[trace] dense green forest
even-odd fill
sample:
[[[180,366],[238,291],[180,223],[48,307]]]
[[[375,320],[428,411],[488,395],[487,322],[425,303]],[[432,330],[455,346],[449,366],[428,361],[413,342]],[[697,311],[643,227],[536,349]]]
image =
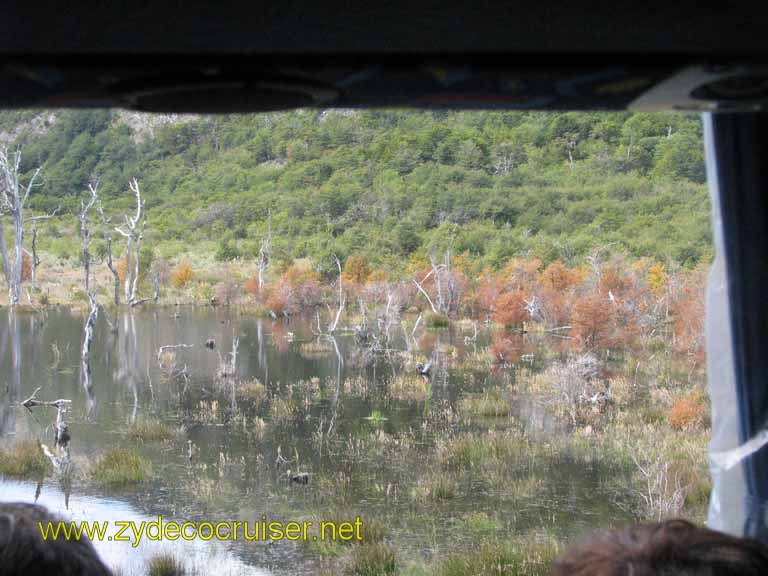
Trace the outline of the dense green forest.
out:
[[[63,216],[46,224],[41,241],[61,257],[78,258],[74,218],[89,181],[98,177],[105,210],[117,214],[133,209],[127,181],[136,176],[147,199],[148,218],[145,249],[171,260],[199,245],[223,260],[256,257],[269,215],[273,233],[272,256],[278,263],[309,256],[320,268],[330,272],[331,254],[363,256],[371,265],[396,275],[412,261],[450,244],[454,254],[467,252],[478,266],[499,268],[514,256],[536,257],[547,263],[559,259],[572,265],[598,246],[688,267],[711,258],[712,250],[700,117],[686,114],[306,110],[271,114],[162,118],[112,111],[0,112],[0,140],[10,147],[22,146],[24,173],[42,166],[42,184],[29,199],[32,210],[61,208]]]

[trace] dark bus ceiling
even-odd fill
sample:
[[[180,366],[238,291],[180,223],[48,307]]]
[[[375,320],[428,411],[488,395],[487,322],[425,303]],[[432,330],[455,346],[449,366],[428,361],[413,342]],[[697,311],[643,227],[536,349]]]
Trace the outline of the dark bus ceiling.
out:
[[[6,3],[0,10],[0,107],[121,107],[160,112],[242,112],[310,106],[335,107],[413,106],[418,107],[529,109],[688,109],[755,110],[768,100],[768,50],[763,21],[743,3],[723,2],[710,6],[700,2],[518,2],[343,2],[336,0],[308,2],[285,1],[272,3],[108,1],[97,3],[71,1]]]

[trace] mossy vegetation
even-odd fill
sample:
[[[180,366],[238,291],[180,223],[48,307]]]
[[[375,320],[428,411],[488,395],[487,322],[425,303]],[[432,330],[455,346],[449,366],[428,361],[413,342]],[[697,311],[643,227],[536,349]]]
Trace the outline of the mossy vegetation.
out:
[[[158,419],[148,418],[142,418],[131,424],[128,430],[128,437],[133,440],[137,440],[143,442],[161,442],[170,439],[173,433],[170,427]]]
[[[38,441],[30,439],[16,441],[9,449],[0,448],[0,475],[14,478],[31,479],[41,479],[52,473],[53,467],[50,461],[43,452]]]
[[[95,482],[101,485],[113,487],[135,485],[147,480],[151,472],[151,465],[149,461],[141,457],[135,450],[125,449],[112,449],[100,455],[96,461],[91,472],[91,476]]]

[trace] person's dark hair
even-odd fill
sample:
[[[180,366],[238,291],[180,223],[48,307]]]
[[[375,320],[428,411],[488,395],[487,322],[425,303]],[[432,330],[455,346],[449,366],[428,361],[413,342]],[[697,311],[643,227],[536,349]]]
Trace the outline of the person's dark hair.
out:
[[[85,536],[80,540],[60,538],[43,540],[38,523],[57,522],[62,520],[51,514],[42,506],[23,503],[0,503],[0,576],[34,576],[51,575],[72,576],[76,575],[91,576],[110,576],[111,572],[102,562],[91,543]]]
[[[768,547],[757,540],[736,537],[712,530],[698,527],[685,520],[671,520],[655,524],[638,524],[617,530],[594,535],[569,550],[553,564],[552,576],[748,576],[768,575]]]

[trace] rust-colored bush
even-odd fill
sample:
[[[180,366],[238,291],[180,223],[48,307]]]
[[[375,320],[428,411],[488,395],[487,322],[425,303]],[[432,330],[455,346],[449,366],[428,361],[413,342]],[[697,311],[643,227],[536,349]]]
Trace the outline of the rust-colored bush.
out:
[[[494,307],[494,320],[505,327],[514,327],[521,326],[529,317],[525,302],[525,295],[522,291],[517,290],[499,296]]]
[[[672,405],[668,411],[667,416],[668,421],[671,427],[680,430],[702,427],[708,417],[708,408],[705,395],[700,391],[695,391],[679,397]]]
[[[244,284],[244,288],[246,292],[250,295],[256,297],[259,293],[259,282],[257,276],[253,276],[247,280]]]
[[[281,315],[286,312],[288,305],[288,298],[284,291],[284,287],[282,283],[269,290],[265,304],[266,308],[277,315]]]
[[[495,363],[515,364],[519,361],[523,353],[523,345],[522,338],[518,335],[510,335],[502,331],[494,334],[490,348],[490,353]]]
[[[630,276],[617,265],[605,266],[601,274],[599,282],[599,290],[602,295],[611,295],[615,298],[620,298],[631,288],[632,282]]]
[[[538,296],[538,307],[540,318],[547,327],[554,328],[569,325],[572,313],[574,297],[572,291],[563,292],[547,287],[540,289]]]
[[[126,260],[124,257],[117,260],[116,265],[117,270],[119,278],[121,283],[125,282],[127,274],[127,265]]]
[[[674,348],[676,352],[690,356],[696,361],[703,361],[705,354],[704,321],[705,311],[706,268],[702,266],[685,274],[682,278],[682,286],[677,290],[670,307],[674,318]]]
[[[578,282],[579,278],[578,272],[567,268],[561,260],[557,260],[548,266],[540,275],[540,283],[545,287],[558,292],[562,292],[568,289]]]
[[[580,341],[585,348],[597,348],[608,347],[612,345],[612,337],[614,314],[614,310],[610,301],[600,294],[589,294],[578,299],[574,306],[572,323],[575,331]]]
[[[188,284],[193,279],[195,275],[194,269],[189,261],[185,259],[181,261],[171,273],[171,281],[174,287],[178,288],[182,288]]]

